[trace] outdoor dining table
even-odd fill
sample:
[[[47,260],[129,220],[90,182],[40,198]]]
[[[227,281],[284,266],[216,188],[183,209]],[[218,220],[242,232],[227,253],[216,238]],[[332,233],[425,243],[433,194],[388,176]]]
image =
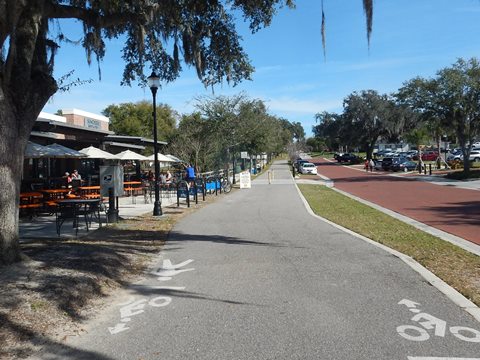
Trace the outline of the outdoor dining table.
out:
[[[73,219],[73,226],[76,230],[76,234],[78,234],[78,227],[80,218],[83,214],[87,231],[89,231],[89,225],[94,214],[98,219],[100,228],[101,226],[100,209],[101,199],[86,199],[77,198],[73,199],[58,200],[57,204],[56,219],[56,228],[58,236],[60,236],[60,231],[63,224],[66,220]]]
[[[42,193],[38,192],[24,192],[20,194],[20,198],[19,207],[20,211],[24,211],[28,213],[31,219],[35,214],[36,216],[36,211],[42,207],[43,205],[42,201],[43,197]]]
[[[21,193],[20,194],[20,202],[24,204],[31,204],[40,202],[43,197],[42,193],[38,192],[23,192]]]
[[[51,200],[55,200],[64,199],[68,193],[69,194],[71,191],[71,189],[65,189],[45,189],[39,190],[42,194],[43,192],[46,201]]]
[[[77,191],[78,195],[83,198],[92,198],[99,199],[100,197],[100,186],[82,186],[77,189]]]
[[[124,189],[127,193],[131,195],[132,199],[132,204],[136,203],[135,195],[142,194],[144,193],[144,186],[141,185],[144,184],[140,181],[125,181],[124,184]]]

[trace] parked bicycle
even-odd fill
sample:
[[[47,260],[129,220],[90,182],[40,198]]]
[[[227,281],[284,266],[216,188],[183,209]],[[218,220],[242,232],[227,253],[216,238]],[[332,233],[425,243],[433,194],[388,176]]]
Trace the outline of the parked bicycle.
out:
[[[228,178],[228,172],[219,171],[218,176],[220,184],[221,191],[228,193],[231,191],[232,187],[232,185]]]
[[[223,177],[221,180],[221,185],[222,191],[226,192],[224,193],[229,193],[231,191],[232,187],[232,185],[228,178],[229,177]]]

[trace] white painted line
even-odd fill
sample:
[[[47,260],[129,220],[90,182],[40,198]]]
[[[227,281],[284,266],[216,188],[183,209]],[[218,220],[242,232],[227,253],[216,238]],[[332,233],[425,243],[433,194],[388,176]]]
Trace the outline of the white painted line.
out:
[[[480,358],[467,358],[449,357],[424,357],[408,356],[408,360],[480,360]]]
[[[314,213],[310,206],[295,182],[295,186],[300,197],[308,213],[312,216],[320,220],[329,224],[334,227],[377,247],[397,257],[403,261],[414,270],[420,274],[423,278],[445,295],[452,301],[471,315],[478,321],[480,322],[480,308],[442,280],[421,265],[412,258],[400,252],[383,245],[328,220]],[[471,359],[474,360],[480,360],[480,359]]]

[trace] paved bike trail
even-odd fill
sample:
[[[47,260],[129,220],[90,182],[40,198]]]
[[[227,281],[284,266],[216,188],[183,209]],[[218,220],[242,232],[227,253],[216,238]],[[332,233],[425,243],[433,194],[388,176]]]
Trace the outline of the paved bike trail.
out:
[[[160,257],[141,282],[131,287],[85,327],[85,334],[68,340],[61,349],[47,348],[37,358],[46,359],[132,359],[136,360],[181,359],[219,360],[232,359],[339,360],[380,359],[399,360],[435,358],[477,358],[480,351],[480,324],[471,316],[454,304],[397,257],[309,214],[297,190],[286,162],[277,162],[272,167],[271,185],[265,175],[252,182],[252,188],[235,191],[184,218],[175,226]]]
[[[311,160],[317,165],[318,173],[334,181],[334,186],[341,190],[416,220],[420,222],[480,245],[480,191],[471,189],[465,189],[452,186],[439,185],[428,182],[420,181],[403,176],[393,176],[389,173],[381,172],[367,172],[338,164],[325,159],[316,158]]]

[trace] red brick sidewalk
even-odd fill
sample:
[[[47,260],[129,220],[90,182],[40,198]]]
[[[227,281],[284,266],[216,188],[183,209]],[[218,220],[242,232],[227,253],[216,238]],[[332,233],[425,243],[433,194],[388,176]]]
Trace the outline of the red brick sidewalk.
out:
[[[406,178],[393,177],[383,173],[368,173],[329,162],[324,159],[312,159],[311,161],[318,165],[318,173],[333,180],[336,188],[426,224],[433,227],[480,245],[480,191],[462,189],[451,186],[438,185]]]

